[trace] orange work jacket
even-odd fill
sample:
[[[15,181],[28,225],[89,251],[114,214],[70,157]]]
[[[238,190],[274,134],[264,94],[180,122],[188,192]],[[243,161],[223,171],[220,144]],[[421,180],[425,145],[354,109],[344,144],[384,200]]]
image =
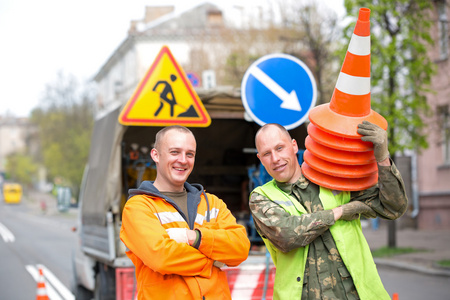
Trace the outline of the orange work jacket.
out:
[[[194,191],[198,200],[197,212],[193,228],[201,231],[201,242],[198,249],[184,243],[179,243],[169,237],[165,229],[170,228],[189,228],[188,224],[170,200],[162,195],[151,185],[149,190],[142,194],[138,192],[127,201],[123,211],[120,238],[128,248],[127,255],[135,265],[138,295],[138,300],[161,299],[206,299],[231,299],[230,293],[225,272],[213,265],[214,261],[219,261],[229,266],[237,266],[248,257],[250,245],[245,228],[238,224],[224,202],[214,195],[203,192],[203,187],[186,184],[185,185],[189,195],[190,191]]]

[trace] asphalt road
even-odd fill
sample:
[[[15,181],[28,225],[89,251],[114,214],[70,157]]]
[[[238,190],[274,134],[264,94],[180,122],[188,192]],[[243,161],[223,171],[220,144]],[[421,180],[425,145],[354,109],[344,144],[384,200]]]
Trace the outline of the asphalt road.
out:
[[[379,273],[383,283],[392,299],[393,293],[397,293],[400,300],[450,300],[450,277],[427,275],[417,272],[401,270],[389,267],[378,267]]]
[[[44,270],[47,291],[52,300],[63,299],[75,299],[69,291],[72,271],[71,262],[71,255],[76,235],[70,230],[75,224],[74,218],[57,218],[49,217],[44,214],[37,214],[29,212],[24,204],[12,205],[0,201],[0,254],[2,265],[0,269],[0,299],[7,299],[27,300],[36,298],[39,267]]]

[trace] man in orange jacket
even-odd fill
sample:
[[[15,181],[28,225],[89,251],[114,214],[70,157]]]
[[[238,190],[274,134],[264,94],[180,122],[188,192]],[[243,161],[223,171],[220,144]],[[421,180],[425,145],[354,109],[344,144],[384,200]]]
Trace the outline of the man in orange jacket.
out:
[[[155,181],[144,181],[138,189],[129,190],[130,197],[123,210],[120,238],[128,248],[127,255],[134,263],[136,271],[138,299],[231,299],[230,293],[225,272],[220,269],[223,265],[237,266],[247,258],[250,246],[245,228],[238,224],[224,202],[214,195],[205,192],[200,184],[190,184],[186,182],[194,166],[196,151],[196,141],[192,132],[187,128],[175,125],[162,129],[157,133],[154,147],[151,151],[151,156],[156,164],[157,174]]]

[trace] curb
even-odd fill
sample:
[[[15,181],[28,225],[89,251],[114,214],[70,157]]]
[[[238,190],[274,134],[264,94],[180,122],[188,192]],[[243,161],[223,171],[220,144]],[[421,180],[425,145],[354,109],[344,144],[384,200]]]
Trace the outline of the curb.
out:
[[[379,266],[383,266],[394,267],[400,269],[414,271],[423,273],[429,275],[450,277],[450,270],[445,269],[431,268],[424,266],[407,262],[395,261],[386,259],[374,258],[374,262]]]

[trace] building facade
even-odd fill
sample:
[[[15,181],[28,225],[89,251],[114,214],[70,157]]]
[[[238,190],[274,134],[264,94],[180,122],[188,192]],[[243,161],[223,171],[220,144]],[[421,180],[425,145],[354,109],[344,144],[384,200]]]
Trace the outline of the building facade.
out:
[[[29,141],[30,137],[30,126],[28,118],[18,118],[8,115],[4,116],[0,116],[0,172],[4,174],[7,160],[7,156],[14,153],[25,150]]]
[[[432,80],[432,88],[436,93],[430,93],[427,98],[432,114],[427,120],[428,127],[427,131],[429,147],[417,155],[417,191],[418,195],[417,220],[417,228],[422,229],[450,229],[450,33],[448,23],[450,19],[450,2],[446,0],[438,0],[434,2],[435,9],[432,16],[434,23],[432,33],[435,43],[430,52],[431,57],[435,62],[437,69],[437,73]]]
[[[127,37],[97,73],[94,79],[98,86],[98,95],[96,103],[97,112],[125,103],[131,96],[134,90],[149,68],[163,46],[167,46],[177,61],[187,73],[192,72],[201,77],[204,70],[219,71],[217,61],[218,55],[225,55],[218,45],[221,33],[225,26],[222,12],[214,5],[206,3],[182,12],[176,12],[173,6],[156,7],[152,6],[146,7],[145,17],[141,20],[132,21]]]
[[[267,38],[262,31],[256,28],[262,28],[261,22],[236,22],[236,12],[219,9],[216,5],[207,2],[183,11],[176,11],[173,6],[149,6],[145,8],[145,14],[143,19],[131,22],[127,37],[117,48],[95,76],[94,79],[98,86],[98,95],[96,103],[96,109],[98,113],[111,107],[124,103],[131,97],[134,90],[149,68],[163,46],[168,46],[175,59],[185,72],[195,74],[200,80],[200,84],[194,87],[198,90],[209,89],[218,86],[230,88],[239,84],[245,71],[239,62],[239,55],[243,53],[248,58],[281,51],[281,43],[267,42]]]

